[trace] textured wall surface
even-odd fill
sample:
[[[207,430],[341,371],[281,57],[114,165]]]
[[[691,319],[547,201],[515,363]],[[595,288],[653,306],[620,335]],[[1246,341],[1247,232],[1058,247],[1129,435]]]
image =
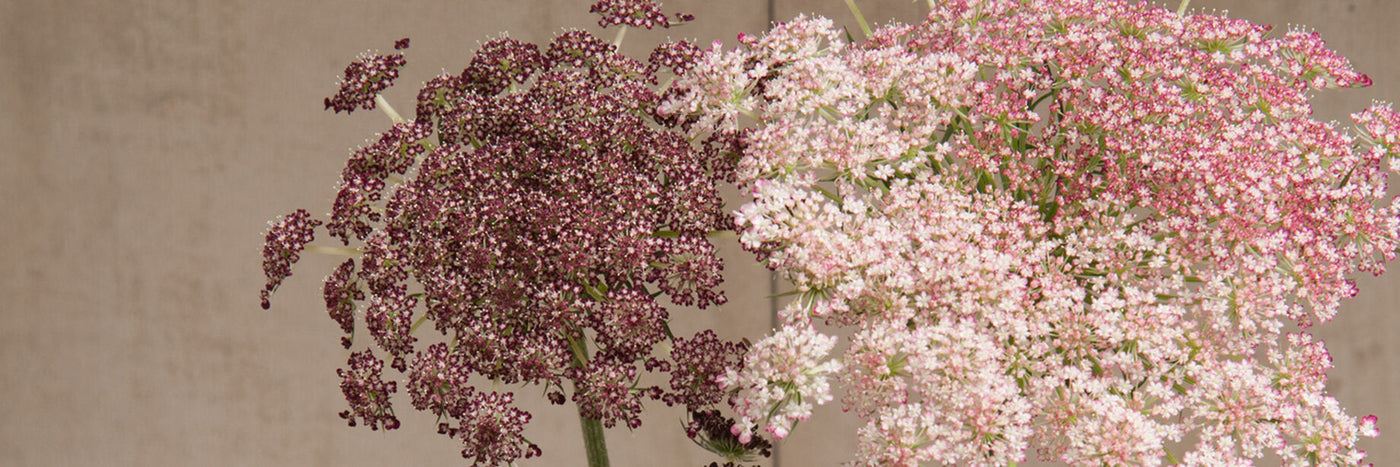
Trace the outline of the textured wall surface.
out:
[[[0,297],[0,466],[92,465],[462,465],[454,443],[432,432],[432,419],[403,411],[405,428],[389,433],[347,428],[335,414],[344,406],[334,369],[345,364],[336,329],[320,308],[319,279],[334,263],[312,255],[284,285],[271,312],[259,309],[261,235],[267,220],[298,207],[324,212],[347,151],[384,126],[382,115],[361,111],[348,118],[320,110],[343,66],[363,49],[385,49],[403,35],[414,39],[405,76],[386,97],[406,108],[417,84],[443,69],[459,71],[479,42],[507,28],[515,38],[542,42],[563,26],[595,28],[585,0],[383,0],[282,2],[271,0],[0,0]],[[1381,416],[1382,439],[1362,442],[1378,465],[1400,465],[1400,406],[1395,405],[1400,344],[1389,337],[1398,331],[1399,272],[1380,278],[1360,278],[1361,292],[1333,322],[1320,327],[1336,361],[1330,387],[1352,414]],[[1277,25],[1304,24],[1317,30],[1377,84],[1369,89],[1319,97],[1318,112],[1339,120],[1375,99],[1400,100],[1400,67],[1392,57],[1400,40],[1400,3],[1383,0],[1195,0],[1193,8],[1233,10],[1231,15]],[[841,0],[670,0],[669,6],[696,14],[700,21],[668,34],[732,43],[736,31],[762,31],[772,11],[779,20],[807,11],[849,20]],[[768,328],[768,276],[732,243],[724,244],[731,304],[721,310],[677,314],[681,328],[717,327],[726,337],[757,336]],[[675,428],[681,413],[654,407],[643,429],[608,433],[615,466],[697,465],[710,460]],[[851,457],[854,423],[833,404],[795,432],[781,452],[782,466],[833,465]],[[538,405],[528,436],[546,448],[547,465],[574,465],[583,450],[570,409]],[[918,19],[921,4],[903,0],[860,0],[870,20]],[[668,36],[664,31],[628,34],[632,52]]]

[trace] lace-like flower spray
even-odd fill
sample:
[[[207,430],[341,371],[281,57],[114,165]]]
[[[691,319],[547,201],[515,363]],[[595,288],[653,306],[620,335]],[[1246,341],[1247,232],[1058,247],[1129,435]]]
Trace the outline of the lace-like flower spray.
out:
[[[793,283],[800,296],[785,312],[786,326],[752,346],[743,369],[720,380],[736,394],[737,434],[764,428],[780,438],[828,395],[827,381],[844,383],[843,405],[868,421],[859,433],[859,462],[881,465],[951,464],[1002,465],[1024,459],[1032,445],[1041,458],[1079,465],[1157,465],[1171,458],[1195,465],[1241,464],[1272,450],[1290,464],[1341,465],[1362,461],[1356,438],[1375,435],[1375,418],[1348,416],[1324,389],[1330,361],[1322,344],[1304,331],[1333,317],[1340,300],[1356,293],[1349,274],[1382,271],[1400,239],[1397,207],[1384,197],[1389,165],[1399,153],[1400,114],[1380,104],[1355,115],[1356,130],[1312,119],[1308,97],[1317,91],[1370,84],[1312,32],[1282,31],[1216,15],[1181,15],[1145,2],[1089,0],[944,0],[918,25],[886,25],[854,45],[826,19],[799,17],[729,51],[713,49],[679,82],[682,89],[662,110],[745,134],[739,177],[753,195],[737,216],[742,243]],[[823,355],[834,346],[811,327],[816,320],[854,332],[840,356]],[[1171,454],[1166,447],[1180,441],[1190,450]]]
[[[269,223],[270,227],[265,236],[265,243],[263,253],[263,269],[267,279],[265,287],[261,294],[261,307],[267,310],[270,306],[270,296],[286,278],[292,275],[291,268],[300,258],[300,253],[308,243],[314,240],[314,230],[322,221],[310,218],[310,214],[302,209],[298,209],[273,223]]]
[[[605,27],[617,25],[650,28],[657,26],[668,28],[676,24],[688,22],[694,19],[692,15],[679,13],[675,15],[675,22],[661,11],[660,5],[650,0],[599,0],[590,7],[590,12],[602,15],[598,25]]]
[[[638,427],[644,397],[701,412],[724,400],[714,381],[729,366],[737,366],[746,347],[703,332],[690,339],[672,336],[662,296],[677,304],[704,308],[726,302],[719,287],[722,265],[706,235],[731,228],[716,186],[733,181],[737,133],[716,130],[694,144],[680,128],[698,128],[697,122],[659,116],[658,74],[686,71],[700,54],[687,42],[661,45],[646,63],[619,54],[614,46],[583,31],[568,31],[542,47],[504,37],[485,43],[462,72],[434,77],[418,92],[415,119],[397,124],[349,157],[325,230],[359,255],[341,264],[325,281],[326,306],[352,348],[357,327],[367,332],[385,360],[368,351],[354,353],[342,387],[353,408],[345,417],[375,427],[398,428],[389,396],[399,388],[379,378],[384,364],[402,373],[414,407],[439,416],[440,432],[463,442],[463,456],[482,464],[508,463],[542,453],[522,432],[531,415],[513,407],[514,393],[483,391],[479,385],[541,385],[551,403],[575,402],[581,415],[607,426]],[[327,105],[338,111],[372,107],[404,62],[401,55],[367,57],[349,67],[340,92]],[[286,275],[317,224],[300,211],[277,224],[268,235],[266,297]],[[605,24],[670,25],[652,1],[598,2]],[[670,387],[646,386],[639,381],[643,372],[670,374]],[[673,341],[672,352],[652,352],[663,341]]]
[[[407,63],[402,53],[383,55],[366,53],[358,60],[347,65],[340,83],[340,90],[333,96],[325,99],[325,109],[341,112],[352,113],[357,109],[371,110],[376,109],[375,96],[390,87],[398,76],[400,71]],[[409,43],[408,39],[403,39],[395,43],[395,50],[407,49]]]

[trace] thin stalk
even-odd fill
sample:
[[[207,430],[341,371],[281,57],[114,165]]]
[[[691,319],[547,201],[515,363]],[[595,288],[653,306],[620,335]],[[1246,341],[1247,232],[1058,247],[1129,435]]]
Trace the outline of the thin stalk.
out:
[[[706,238],[738,238],[738,236],[733,230],[716,230],[714,231],[706,231]],[[676,238],[680,237],[681,233],[673,230],[661,230],[652,233],[651,236],[658,238]]]
[[[864,35],[867,39],[871,36],[872,30],[856,4],[854,0],[845,0],[848,7],[853,14]]]
[[[620,47],[625,37],[626,33],[629,28],[625,25],[620,25],[619,29],[617,34],[611,44],[615,47]]]
[[[394,124],[402,124],[407,123],[397,111],[382,97],[382,94],[376,94],[374,98],[377,107],[387,115]]]
[[[1177,15],[1184,15],[1191,1],[1192,0],[1182,0],[1182,1],[1177,11]]]
[[[416,322],[412,324],[408,334],[413,334],[418,328],[428,320],[428,315],[425,315],[419,318]]]
[[[310,252],[336,256],[359,256],[363,254],[363,251],[357,248],[336,246],[328,246],[311,244],[305,246],[305,249]]]

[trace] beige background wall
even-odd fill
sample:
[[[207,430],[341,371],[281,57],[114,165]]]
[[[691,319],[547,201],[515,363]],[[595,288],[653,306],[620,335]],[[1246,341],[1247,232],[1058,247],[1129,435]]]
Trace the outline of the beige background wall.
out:
[[[334,370],[345,363],[336,328],[320,309],[319,279],[333,263],[312,256],[285,285],[270,312],[258,308],[260,245],[265,221],[299,206],[324,213],[347,151],[385,125],[380,114],[333,115],[320,109],[344,64],[366,48],[386,49],[399,37],[412,36],[407,75],[387,97],[406,108],[416,85],[441,69],[460,70],[478,41],[506,28],[519,40],[545,41],[561,26],[592,27],[586,0],[386,0],[285,2],[272,0],[0,0],[0,466],[95,465],[461,465],[457,447],[403,403],[404,429],[389,433],[347,428],[335,414],[343,407]],[[1390,337],[1398,331],[1399,272],[1382,279],[1361,278],[1362,292],[1334,322],[1321,328],[1336,360],[1331,387],[1351,413],[1380,415],[1383,438],[1363,443],[1378,465],[1400,465],[1400,408],[1395,401],[1400,346]],[[1196,0],[1192,5],[1272,24],[1303,23],[1316,29],[1377,83],[1372,89],[1325,97],[1319,113],[1337,119],[1375,99],[1400,99],[1399,3],[1383,0]],[[757,335],[766,329],[768,278],[728,243],[730,306],[720,311],[679,314],[683,327],[717,327],[727,336]],[[680,413],[654,408],[642,430],[609,432],[615,466],[699,465],[710,460],[675,429]],[[671,34],[732,43],[736,31],[758,32],[769,22],[767,0],[670,0],[671,7],[695,13],[700,21]],[[783,466],[832,465],[851,455],[850,425],[833,406],[799,429],[782,451]],[[575,465],[581,450],[575,419],[567,408],[541,407],[527,435],[545,447],[548,460],[534,465]],[[774,0],[779,20],[804,11],[847,17],[841,0]],[[861,0],[869,17],[918,19],[919,5],[905,0]],[[666,32],[628,34],[632,46],[663,39]]]

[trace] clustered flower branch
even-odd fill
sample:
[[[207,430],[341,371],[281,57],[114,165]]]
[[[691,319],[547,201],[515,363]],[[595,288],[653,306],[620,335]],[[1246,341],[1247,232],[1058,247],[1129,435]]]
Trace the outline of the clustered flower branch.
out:
[[[376,428],[399,428],[389,397],[400,387],[383,379],[384,364],[405,375],[413,407],[439,416],[439,432],[463,442],[463,456],[487,465],[540,455],[542,449],[522,436],[531,415],[513,407],[514,394],[480,390],[482,378],[506,385],[537,384],[554,404],[575,403],[587,432],[597,432],[588,445],[594,466],[607,463],[600,429],[617,425],[638,428],[644,398],[706,414],[726,399],[714,381],[746,349],[705,330],[691,337],[672,335],[662,297],[677,305],[704,308],[726,302],[719,287],[722,267],[707,234],[730,228],[717,189],[732,179],[736,133],[720,131],[694,142],[678,129],[694,124],[656,113],[663,92],[656,76],[686,71],[700,51],[685,41],[662,44],[644,62],[619,54],[616,47],[582,30],[564,32],[543,47],[504,37],[486,43],[460,74],[444,74],[428,81],[418,94],[415,119],[398,123],[349,157],[325,230],[360,255],[344,261],[324,282],[328,313],[347,335],[342,344],[351,349],[359,326],[379,349],[354,352],[341,376],[349,408],[341,417]],[[387,108],[381,95],[407,61],[397,54],[367,55],[347,68],[340,92],[325,101],[333,111]],[[268,235],[264,304],[321,223],[300,210],[274,225]],[[600,2],[593,7],[605,25],[670,26],[651,2]],[[642,384],[642,372],[670,374],[669,386]],[[424,338],[418,327],[430,321],[438,337]],[[670,352],[653,349],[665,340]],[[423,347],[420,338],[441,341]],[[713,417],[696,417],[696,427]]]
[[[1023,461],[1032,446],[1040,458],[1078,465],[1179,463],[1213,465],[1248,463],[1269,451],[1299,465],[1355,464],[1365,459],[1356,439],[1377,434],[1375,416],[1354,418],[1325,390],[1328,350],[1307,330],[1334,317],[1342,299],[1355,295],[1354,272],[1381,273],[1400,245],[1400,207],[1385,199],[1385,182],[1400,151],[1400,114],[1380,103],[1354,115],[1354,129],[1315,120],[1308,100],[1316,92],[1371,84],[1312,32],[1277,31],[1245,21],[1117,0],[943,0],[917,25],[860,26],[865,39],[852,42],[826,18],[800,16],[760,36],[740,34],[738,48],[703,50],[683,41],[663,44],[644,62],[618,54],[616,44],[570,30],[543,47],[502,37],[485,44],[462,73],[434,77],[418,93],[415,119],[397,123],[348,160],[325,230],[355,252],[325,280],[325,305],[352,348],[363,329],[379,349],[353,352],[342,376],[349,423],[397,429],[384,364],[403,374],[413,407],[439,416],[439,432],[462,441],[464,456],[489,465],[542,453],[522,432],[531,415],[513,407],[514,394],[481,390],[480,381],[542,385],[549,401],[578,407],[593,466],[607,463],[601,428],[640,425],[644,398],[688,409],[687,435],[732,464],[772,448],[757,432],[783,439],[819,405],[835,399],[864,419],[855,460],[875,465],[1005,464]],[[675,337],[660,299],[701,308],[722,304],[721,266],[707,235],[734,228],[747,249],[795,287],[780,328],[751,345],[721,340],[713,331]],[[389,109],[381,96],[406,62],[399,53],[366,56],[350,66],[328,110]],[[276,222],[266,237],[263,306],[324,223],[300,209]],[[642,0],[600,0],[592,7],[602,26],[663,27],[693,19]],[[732,217],[723,212],[717,189],[735,183],[753,195]],[[670,375],[667,386],[642,384],[643,372]],[[822,327],[848,328],[844,343]]]

